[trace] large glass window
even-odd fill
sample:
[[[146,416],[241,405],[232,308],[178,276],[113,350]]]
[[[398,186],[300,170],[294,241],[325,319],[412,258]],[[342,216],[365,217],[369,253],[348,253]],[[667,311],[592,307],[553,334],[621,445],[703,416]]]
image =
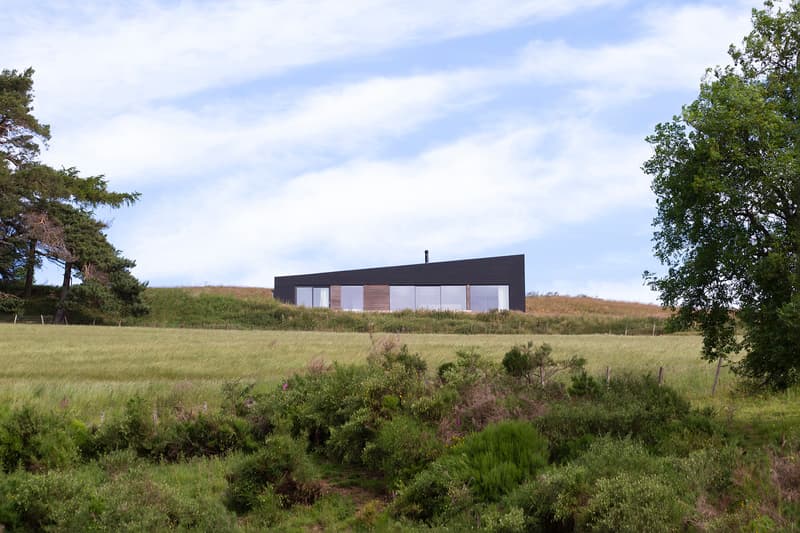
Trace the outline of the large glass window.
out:
[[[330,303],[330,290],[327,286],[323,288],[313,288],[313,307],[329,307]]]
[[[315,288],[309,287],[296,287],[296,296],[295,301],[297,306],[314,307],[330,307],[330,288],[328,287]]]
[[[413,310],[416,308],[415,301],[415,286],[390,286],[390,311]]]
[[[415,289],[415,302],[417,310],[439,310],[441,307],[441,287],[437,286],[417,286]]]
[[[363,286],[341,286],[341,307],[343,310],[358,311],[363,311],[364,307],[364,291]]]
[[[502,286],[498,286],[498,310],[509,310],[509,288],[506,284]]]
[[[312,289],[311,287],[296,287],[296,305],[300,306],[311,307],[313,306]]]
[[[466,286],[441,286],[441,310],[462,311],[466,309]]]
[[[507,310],[509,307],[509,289],[507,285],[498,286],[496,285],[486,285],[482,286],[476,285],[470,286],[470,307],[472,311],[479,312],[484,312],[492,310]]]

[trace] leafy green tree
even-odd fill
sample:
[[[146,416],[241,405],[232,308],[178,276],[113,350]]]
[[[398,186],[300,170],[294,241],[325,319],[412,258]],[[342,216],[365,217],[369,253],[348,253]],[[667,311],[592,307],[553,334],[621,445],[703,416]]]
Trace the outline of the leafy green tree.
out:
[[[746,355],[733,367],[741,374],[771,387],[784,388],[800,381],[800,214],[800,6],[796,1],[782,9],[766,1],[764,9],[752,11],[753,29],[740,47],[730,46],[731,65],[709,70],[697,98],[669,123],[659,124],[649,139],[655,153],[642,167],[652,178],[658,209],[654,224],[655,255],[668,269],[662,276],[646,272],[651,287],[660,292],[661,303],[676,310],[675,321],[681,326],[698,326],[704,335],[703,358],[721,362],[744,348]],[[744,327],[743,337],[737,336],[736,318]]]

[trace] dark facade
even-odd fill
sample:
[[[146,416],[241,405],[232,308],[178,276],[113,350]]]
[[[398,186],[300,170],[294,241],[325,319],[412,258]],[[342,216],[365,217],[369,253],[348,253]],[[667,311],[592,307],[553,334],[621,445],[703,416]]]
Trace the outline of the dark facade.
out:
[[[292,304],[339,309],[389,311],[404,309],[437,309],[475,311],[499,309],[525,310],[524,254],[497,257],[438,262],[301,275],[276,277],[274,283],[274,296],[281,301]]]

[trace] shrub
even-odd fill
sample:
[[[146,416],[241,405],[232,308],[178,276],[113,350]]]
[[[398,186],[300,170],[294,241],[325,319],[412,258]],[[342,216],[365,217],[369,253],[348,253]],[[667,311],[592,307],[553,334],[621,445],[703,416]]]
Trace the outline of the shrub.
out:
[[[496,501],[547,464],[547,443],[529,423],[516,421],[507,421],[488,427],[481,432],[469,436],[415,476],[407,486],[402,487],[393,505],[393,512],[398,515],[428,521],[459,512],[477,502]]]
[[[400,416],[391,420],[383,422],[374,441],[366,445],[363,452],[363,461],[365,465],[384,474],[389,482],[408,481],[429,463],[434,460],[441,454],[443,446],[431,428],[408,416]]]
[[[320,490],[316,471],[305,452],[303,444],[285,435],[275,435],[267,439],[263,448],[255,454],[246,458],[227,476],[228,486],[226,493],[226,506],[237,512],[247,512],[259,503],[267,488],[281,497],[285,505],[291,505],[297,503],[311,503],[319,496]]]
[[[251,426],[247,421],[233,416],[223,415],[209,415],[201,414],[196,417],[180,421],[172,421],[161,428],[151,449],[151,456],[173,461],[188,457],[219,455],[235,450],[252,450],[257,447],[251,436]]]
[[[0,415],[0,465],[5,472],[10,472],[18,468],[36,472],[68,465],[78,460],[79,450],[70,430],[70,426],[63,417],[52,413],[43,413],[30,406],[25,406]]]
[[[150,455],[154,446],[154,438],[156,434],[156,427],[153,419],[152,412],[148,412],[148,406],[143,397],[136,395],[127,401],[121,420],[108,423],[100,427],[95,437],[94,452],[99,453],[128,448],[134,449],[142,456]]]
[[[533,341],[529,341],[526,345],[515,345],[506,353],[502,361],[502,364],[508,374],[520,378],[525,377],[530,384],[531,378],[531,371],[533,367],[532,352]]]
[[[409,484],[401,487],[391,506],[391,511],[394,515],[431,523],[436,517],[449,517],[473,506],[473,498],[467,484],[465,473],[466,469],[463,458],[453,455],[445,455],[432,463],[414,477]]]
[[[595,379],[584,371],[571,376],[571,384],[568,390],[569,395],[575,397],[598,398],[601,394],[601,390],[599,385]]]
[[[517,421],[508,421],[490,426],[478,433],[469,436],[464,441],[452,448],[449,453],[462,456],[465,460],[467,478],[474,493],[481,501],[496,501],[546,465],[548,456],[548,443],[529,422]]]
[[[670,532],[680,529],[683,517],[689,510],[688,505],[680,499],[675,487],[671,486],[655,475],[641,475],[625,472],[613,477],[599,479],[595,487],[595,491],[588,505],[586,526],[589,530],[603,532],[637,533],[642,531],[659,532]]]

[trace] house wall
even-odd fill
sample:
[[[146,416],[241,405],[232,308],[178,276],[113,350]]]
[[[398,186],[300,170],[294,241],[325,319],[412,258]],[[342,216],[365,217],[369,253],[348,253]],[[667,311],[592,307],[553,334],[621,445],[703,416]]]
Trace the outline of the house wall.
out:
[[[389,285],[364,285],[364,311],[390,311],[390,290]]]
[[[276,277],[274,284],[274,294],[275,298],[288,303],[295,303],[295,287],[331,287],[345,285],[381,286],[400,285],[509,285],[509,307],[513,310],[525,311],[525,268],[524,255],[506,256],[419,264],[301,275]],[[333,289],[330,294],[332,303],[334,298]],[[367,308],[367,297],[365,293],[365,308]],[[468,288],[468,302],[470,297]]]

